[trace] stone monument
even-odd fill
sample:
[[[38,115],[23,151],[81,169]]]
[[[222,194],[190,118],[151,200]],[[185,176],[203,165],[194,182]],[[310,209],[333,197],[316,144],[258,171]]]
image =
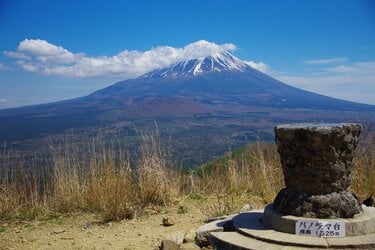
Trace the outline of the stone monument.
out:
[[[361,125],[357,124],[296,124],[292,125],[280,125],[275,128],[275,132],[276,142],[281,159],[286,188],[280,191],[273,203],[274,208],[278,211],[285,214],[306,217],[331,218],[351,218],[362,211],[359,201],[354,194],[348,191],[350,184],[350,175],[352,167],[353,152],[358,143],[358,137],[361,132]]]
[[[350,177],[352,166],[353,153],[357,145],[362,126],[358,124],[349,123],[329,124],[294,124],[280,125],[275,128],[275,135],[284,175],[286,187],[278,193],[273,203],[260,210],[247,212],[236,215],[231,215],[201,226],[197,231],[197,243],[203,243],[206,236],[215,249],[280,249],[286,246],[290,249],[330,248],[351,249],[359,248],[366,249],[375,249],[375,208],[361,205],[359,200],[350,190]]]

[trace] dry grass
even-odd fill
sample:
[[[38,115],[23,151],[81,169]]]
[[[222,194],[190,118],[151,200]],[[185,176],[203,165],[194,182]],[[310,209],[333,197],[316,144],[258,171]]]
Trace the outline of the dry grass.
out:
[[[352,183],[351,188],[359,197],[362,200],[370,196],[375,196],[375,134],[373,137],[369,139],[361,141],[359,146],[357,149],[356,154],[353,161],[354,167],[352,174]]]
[[[225,157],[219,160],[203,166],[197,170],[197,174],[191,182],[190,190],[194,196],[199,196],[204,197],[208,195],[216,195],[216,202],[211,205],[212,214],[216,215],[220,215],[228,213],[234,210],[242,203],[252,203],[254,199],[263,204],[272,202],[276,194],[284,184],[280,164],[275,145],[262,143],[258,143],[251,144],[236,152],[230,153]]]
[[[10,214],[13,218],[22,219],[25,217],[32,218],[36,216],[44,205],[45,201],[45,190],[48,190],[46,176],[47,175],[44,169],[33,166],[26,167],[21,157],[17,155],[14,156],[12,151],[7,151],[5,145],[4,147],[3,153],[0,159],[0,218],[7,218]]]
[[[218,215],[229,213],[238,207],[238,203],[259,203],[264,204],[271,203],[280,189],[284,187],[284,183],[281,165],[275,144],[269,144],[257,142],[246,146],[240,153],[236,155],[230,154],[226,157],[220,160],[202,167],[198,172],[201,178],[192,180],[190,189],[193,195],[201,197],[214,194],[216,197],[216,202],[210,205],[213,214]],[[351,175],[352,181],[351,190],[362,200],[375,195],[375,136],[371,139],[367,138],[361,138],[353,160],[353,171]]]
[[[99,212],[103,215],[105,220],[118,220],[133,216],[134,212],[150,205],[166,205],[178,194],[180,177],[177,172],[170,169],[161,146],[155,140],[156,136],[143,136],[143,143],[140,147],[139,160],[137,166],[132,168],[124,150],[114,142],[105,145],[99,137],[86,144],[78,145],[67,140],[60,145],[51,148],[52,164],[48,171],[37,167],[26,168],[21,161],[10,161],[10,155],[3,155],[1,164],[0,187],[0,219],[25,218],[33,218],[43,216],[48,212],[67,213],[81,211]],[[29,213],[38,208],[34,214]],[[10,162],[14,164],[9,166]]]
[[[59,145],[51,147],[52,161],[50,167],[25,166],[20,156],[18,161],[11,161],[12,152],[4,149],[0,161],[0,220],[19,219],[37,219],[53,216],[57,213],[68,213],[86,211],[102,214],[104,220],[119,220],[133,216],[135,212],[150,206],[165,206],[176,200],[197,199],[206,200],[208,212],[218,215],[232,212],[238,205],[256,200],[263,204],[271,202],[284,184],[279,158],[274,144],[258,143],[251,144],[220,159],[188,173],[180,171],[171,165],[166,152],[158,142],[157,133],[152,135],[142,135],[143,143],[139,149],[138,162],[130,164],[129,155],[116,141],[104,144],[101,136],[79,145],[72,143],[67,139]],[[375,139],[362,142],[355,156],[352,188],[362,199],[375,193]]]

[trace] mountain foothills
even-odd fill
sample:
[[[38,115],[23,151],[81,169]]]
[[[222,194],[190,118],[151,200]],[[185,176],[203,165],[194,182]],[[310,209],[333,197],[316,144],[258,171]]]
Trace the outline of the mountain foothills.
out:
[[[115,134],[125,145],[136,145],[139,137],[139,131],[155,130],[155,122],[161,139],[169,147],[171,152],[182,166],[189,167],[201,164],[245,143],[256,140],[273,140],[273,128],[276,124],[296,122],[359,122],[370,128],[375,124],[375,106],[341,100],[313,93],[289,86],[255,69],[226,51],[220,50],[205,57],[182,60],[166,68],[155,70],[137,78],[119,82],[81,98],[47,104],[0,110],[0,141],[28,152],[47,138],[52,141],[56,140],[66,133],[73,133],[76,138],[84,138],[99,130],[106,135]]]

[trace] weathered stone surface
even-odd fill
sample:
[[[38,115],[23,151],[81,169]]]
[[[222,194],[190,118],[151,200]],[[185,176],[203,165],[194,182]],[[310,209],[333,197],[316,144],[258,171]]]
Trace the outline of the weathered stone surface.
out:
[[[286,186],[289,190],[310,195],[319,194],[325,194],[347,190],[350,184],[350,177],[353,154],[353,152],[358,142],[358,137],[361,131],[361,124],[342,123],[340,124],[302,124],[280,125],[275,128],[276,139],[283,169]]]
[[[221,232],[225,231],[225,226],[226,228],[228,224],[231,224],[231,219],[236,215],[230,215],[232,216],[221,217],[224,219],[220,219],[213,221],[212,221],[201,226],[196,230],[196,236],[195,241],[198,246],[203,247],[210,245],[208,238],[209,234],[212,232]]]
[[[356,214],[360,213],[362,210],[360,203],[357,197],[350,192],[346,191],[330,193],[331,194],[315,195],[311,195],[303,194],[286,189],[282,189],[275,198],[273,205],[276,210],[284,214],[305,217],[328,218],[332,217],[343,218],[352,218]]]
[[[165,226],[171,226],[175,224],[175,222],[170,218],[168,217],[166,217],[162,219],[162,225]]]
[[[332,238],[300,236],[295,234],[295,226],[300,217],[290,216],[283,215],[277,212],[270,214],[270,211],[266,212],[266,210],[273,210],[272,205],[268,205],[263,214],[261,210],[239,214],[232,218],[235,231],[211,232],[209,235],[209,240],[214,249],[232,249],[239,250],[250,249],[254,250],[273,249],[358,249],[375,249],[375,225],[372,219],[375,218],[375,208],[369,207],[364,207],[364,212],[351,219],[339,219],[345,223],[346,229],[346,237]],[[273,228],[275,216],[280,218],[278,229],[282,229],[281,231]],[[294,226],[293,228],[285,227],[284,222]],[[273,221],[270,223],[264,223],[266,218]],[[337,219],[326,219],[323,221],[337,221]],[[358,234],[358,227],[361,227],[362,232]],[[317,219],[310,219],[315,221]]]
[[[184,243],[195,243],[196,233],[197,232],[193,229],[189,230],[185,233],[184,239]]]
[[[176,242],[178,245],[182,244],[184,240],[185,234],[185,233],[178,231],[168,235],[165,239],[168,240]]]
[[[164,239],[163,241],[162,239],[161,249],[164,250],[179,250],[180,245],[173,241]]]
[[[195,244],[193,243],[185,243],[181,245],[180,244],[179,250],[200,250],[201,248]]]
[[[375,232],[375,208],[371,207],[367,207],[362,205],[363,212],[354,216],[353,218],[325,218],[324,221],[330,221],[335,222],[340,221],[345,223],[345,233],[346,237],[359,236],[359,235],[374,234]],[[286,215],[279,212],[274,209],[272,204],[268,204],[264,210],[262,217],[261,223],[265,226],[273,229],[277,231],[291,234],[295,234],[295,230],[297,222],[301,217],[290,215]],[[243,218],[244,222],[249,224],[254,221],[251,221],[251,214],[254,214],[254,212],[250,212],[245,214],[246,217]],[[233,220],[236,228],[241,227],[241,223],[236,223],[237,218],[235,217]],[[304,217],[303,219],[306,220],[316,221],[318,218],[311,218],[309,219]]]
[[[209,223],[214,221],[226,219],[226,216],[221,216],[217,217],[209,217],[204,220],[205,223]]]
[[[358,138],[362,128],[361,124],[345,123],[338,124],[294,124],[280,125],[275,128],[276,141],[282,164],[285,182],[287,188],[279,192],[274,202],[274,209],[285,214],[307,217],[330,218],[330,217],[349,218],[362,211],[359,200],[354,195],[348,191],[350,184],[350,177],[352,165],[353,153],[358,143]]]
[[[168,235],[162,240],[161,249],[166,250],[178,250],[180,246],[183,242],[185,234],[179,231],[173,233]]]
[[[266,250],[264,249],[271,250],[277,250],[286,249],[291,250],[310,249],[308,248],[302,248],[299,246],[287,245],[287,246],[275,243],[268,242],[259,240],[256,238],[246,236],[237,232],[215,232],[210,235],[210,241],[213,246],[213,249],[219,249],[242,250]],[[290,235],[283,235],[279,236],[287,239]],[[315,245],[313,249],[317,249]],[[314,239],[306,239],[309,240],[315,240]],[[319,249],[326,248],[323,247]]]

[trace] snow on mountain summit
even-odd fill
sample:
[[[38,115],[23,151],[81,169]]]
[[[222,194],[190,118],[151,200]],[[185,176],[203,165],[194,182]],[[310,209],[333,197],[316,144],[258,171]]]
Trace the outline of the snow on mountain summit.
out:
[[[142,78],[146,78],[167,77],[176,78],[186,76],[195,76],[210,72],[233,71],[243,71],[247,69],[251,68],[247,63],[239,59],[223,49],[219,50],[212,51],[211,56],[203,57],[181,60],[170,66],[165,68],[153,71],[142,76]]]
[[[259,71],[264,72],[257,66],[267,67],[267,65],[260,63],[256,63],[252,61],[243,61],[231,54],[230,52],[236,49],[235,45],[230,43],[222,44],[221,45],[203,40],[201,40],[194,43],[192,43],[186,46],[178,53],[175,61],[165,67],[156,69],[139,77],[142,78],[151,78],[155,79],[160,78],[173,78],[192,77],[202,75],[213,72],[245,72],[260,73]]]

